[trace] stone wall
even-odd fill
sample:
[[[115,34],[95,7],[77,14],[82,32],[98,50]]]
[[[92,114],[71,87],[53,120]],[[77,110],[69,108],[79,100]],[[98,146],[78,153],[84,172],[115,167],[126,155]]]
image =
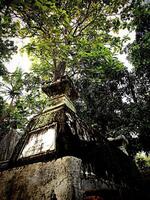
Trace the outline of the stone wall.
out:
[[[50,200],[52,196],[56,196],[56,200],[82,200],[85,193],[89,192],[100,191],[104,190],[105,191],[115,191],[116,189],[114,184],[105,180],[101,179],[97,179],[95,175],[86,171],[83,172],[83,164],[81,160],[75,157],[69,156],[65,156],[65,157],[50,161],[46,162],[40,162],[26,165],[19,167],[14,168],[0,172],[0,200]]]
[[[3,200],[31,200],[29,199],[36,200],[46,200],[51,199],[51,194],[56,194],[57,200],[62,200],[81,199],[79,190],[81,189],[80,184],[81,160],[74,157],[68,157],[68,156],[59,159],[47,162],[42,162],[31,164],[24,166],[15,168],[1,172],[0,173],[0,199]]]

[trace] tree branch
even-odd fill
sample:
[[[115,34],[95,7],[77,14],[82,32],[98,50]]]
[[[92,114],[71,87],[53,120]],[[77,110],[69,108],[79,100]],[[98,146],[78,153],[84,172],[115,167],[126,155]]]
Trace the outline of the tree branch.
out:
[[[79,26],[81,26],[83,23],[88,17],[91,4],[91,1],[90,1],[87,8],[85,15],[82,21],[80,23],[81,16],[77,21],[77,25],[72,35],[74,36]]]

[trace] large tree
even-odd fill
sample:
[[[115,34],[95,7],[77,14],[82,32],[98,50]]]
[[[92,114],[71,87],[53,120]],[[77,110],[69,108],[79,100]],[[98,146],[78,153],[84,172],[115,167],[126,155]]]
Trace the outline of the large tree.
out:
[[[13,18],[19,19],[23,22],[21,26],[20,33],[21,37],[32,37],[32,42],[26,46],[27,50],[42,60],[43,64],[48,64],[50,69],[52,69],[54,76],[54,80],[56,79],[64,73],[67,67],[70,67],[75,60],[75,56],[78,52],[79,45],[88,39],[91,43],[99,38],[99,42],[100,41],[105,44],[110,45],[112,49],[117,46],[120,47],[121,45],[120,41],[118,37],[112,37],[111,33],[113,30],[117,31],[121,25],[120,16],[129,3],[123,0],[110,1],[80,0],[68,1],[70,0],[55,0],[51,1],[47,0],[43,1],[39,0],[33,1],[18,1],[12,0],[8,7],[9,11],[15,17]]]

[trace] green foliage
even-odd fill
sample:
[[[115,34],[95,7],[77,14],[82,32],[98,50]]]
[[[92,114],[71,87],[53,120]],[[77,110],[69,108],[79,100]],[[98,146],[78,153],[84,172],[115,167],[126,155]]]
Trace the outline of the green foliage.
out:
[[[81,43],[85,40],[96,41],[98,37],[101,42],[107,44],[111,44],[112,48],[113,46],[117,49],[120,49],[121,47],[120,39],[111,36],[111,30],[117,31],[121,25],[121,20],[118,18],[111,18],[112,15],[120,15],[120,8],[126,7],[126,1],[123,0],[119,1],[109,1],[109,5],[101,1],[71,1],[65,0],[59,1],[53,0],[55,1],[36,1],[12,1],[9,6],[10,12],[15,12],[16,16],[22,19],[24,23],[20,30],[20,35],[24,37],[28,36],[33,38],[31,43],[26,46],[27,52],[40,58],[42,62],[46,61],[53,67],[53,71],[55,71],[61,62],[66,60],[65,67],[70,67],[70,62],[78,52],[78,48]]]
[[[0,117],[1,132],[0,137],[1,137],[5,134],[7,134],[10,129],[13,128],[17,129],[19,131],[23,131],[25,128],[27,124],[30,117],[38,112],[43,110],[48,102],[44,94],[41,94],[40,85],[41,87],[41,82],[38,76],[33,73],[23,73],[20,69],[16,69],[14,73],[3,76],[3,80],[0,84],[1,87],[0,92],[1,97],[0,98],[0,104],[1,108]]]
[[[137,164],[137,165],[141,171],[145,170],[145,171],[150,169],[150,156],[148,155],[149,156],[144,155],[146,154],[138,153],[135,158],[135,160]]]
[[[133,16],[134,16],[133,20],[133,24],[136,28],[136,41],[134,41],[134,43],[130,45],[128,51],[130,60],[134,65],[135,66],[134,71],[136,79],[134,87],[136,92],[136,100],[137,98],[136,104],[138,112],[139,120],[139,139],[140,143],[143,148],[143,150],[148,151],[150,150],[150,132],[149,119],[149,115],[148,113],[150,109],[149,103],[150,97],[150,69],[149,71],[150,61],[149,57],[150,49],[150,32],[149,34],[150,26],[149,22],[150,18],[150,3],[142,3],[144,4],[140,4],[134,9]]]
[[[19,28],[19,24],[18,21],[13,21],[12,15],[4,1],[1,1],[0,6],[0,11],[1,9],[0,16],[0,75],[2,75],[6,74],[6,70],[4,64],[4,62],[9,60],[14,52],[15,54],[17,49],[17,48],[12,40],[10,40],[11,37],[15,37],[17,34],[17,29]]]

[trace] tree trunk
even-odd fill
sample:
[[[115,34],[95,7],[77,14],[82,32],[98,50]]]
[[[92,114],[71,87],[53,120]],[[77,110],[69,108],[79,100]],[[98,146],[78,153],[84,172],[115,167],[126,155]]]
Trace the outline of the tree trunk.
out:
[[[66,67],[66,61],[60,61],[54,72],[53,82],[54,80],[54,82],[58,80],[63,76],[64,76]]]

